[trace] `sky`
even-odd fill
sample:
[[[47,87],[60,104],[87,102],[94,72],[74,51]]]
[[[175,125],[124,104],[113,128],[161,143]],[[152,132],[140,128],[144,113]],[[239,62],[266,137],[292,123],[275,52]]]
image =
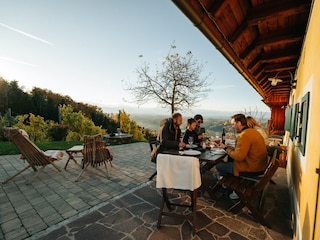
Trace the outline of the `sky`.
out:
[[[126,90],[123,82],[130,82],[134,84],[137,80],[137,69],[144,62],[149,63],[152,71],[163,61],[173,43],[176,47],[175,51],[181,55],[191,51],[196,59],[204,66],[202,76],[212,73],[208,81],[213,82],[212,92],[194,108],[186,112],[190,114],[202,112],[229,111],[234,113],[250,109],[257,109],[262,112],[270,112],[269,108],[262,102],[262,98],[249,84],[229,63],[173,3],[169,0],[115,0],[48,0],[44,1],[36,0],[0,0],[0,76],[8,81],[16,80],[25,91],[30,91],[34,87],[44,88],[60,94],[69,96],[76,101],[95,105],[107,111],[122,109],[129,113],[141,112],[158,113],[170,113],[170,109],[162,109],[155,102],[140,106],[129,102],[133,100],[133,96]]]

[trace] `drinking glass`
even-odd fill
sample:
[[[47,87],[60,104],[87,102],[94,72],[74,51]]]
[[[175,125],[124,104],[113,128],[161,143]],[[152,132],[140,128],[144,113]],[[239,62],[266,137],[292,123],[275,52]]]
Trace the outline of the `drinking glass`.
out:
[[[219,136],[217,134],[214,140],[214,141],[218,146],[220,144],[221,140]]]
[[[193,139],[194,141],[193,137],[189,137],[188,140],[189,145],[192,145],[193,143]]]
[[[214,141],[210,142],[210,150],[213,150],[215,146],[214,142],[212,142]]]

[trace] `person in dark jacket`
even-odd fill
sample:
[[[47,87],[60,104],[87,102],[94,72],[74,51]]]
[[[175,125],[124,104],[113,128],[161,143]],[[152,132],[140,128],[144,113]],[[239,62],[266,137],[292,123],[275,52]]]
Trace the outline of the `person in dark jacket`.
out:
[[[169,149],[176,149],[183,148],[187,145],[183,142],[180,142],[181,132],[180,126],[182,123],[182,115],[179,113],[173,113],[171,118],[169,118],[167,122],[165,124],[162,130],[162,138],[160,144],[160,152]]]
[[[195,130],[197,123],[196,125],[196,120],[192,118],[189,118],[187,122],[187,129],[184,135],[183,140],[184,143],[188,144],[188,140],[190,136],[191,137],[193,138],[193,143],[196,144],[198,144],[203,140],[199,138],[197,132]]]
[[[203,122],[203,116],[201,114],[197,114],[194,116],[195,122],[196,120],[196,125],[195,132],[196,132],[198,136],[197,135],[197,140],[195,141],[201,142],[203,139],[205,131],[205,128],[203,127],[201,127],[201,125]]]

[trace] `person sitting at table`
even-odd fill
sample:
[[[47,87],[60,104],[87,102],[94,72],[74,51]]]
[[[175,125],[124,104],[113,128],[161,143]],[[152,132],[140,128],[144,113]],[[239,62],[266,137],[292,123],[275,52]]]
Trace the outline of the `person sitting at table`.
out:
[[[193,138],[193,142],[194,144],[198,144],[203,140],[200,138],[198,138],[198,135],[196,131],[195,130],[196,126],[196,122],[194,118],[191,118],[187,120],[187,128],[184,135],[183,140],[184,143],[188,144],[188,140],[190,136],[191,137]]]
[[[255,178],[264,173],[264,172],[267,167],[267,149],[263,138],[259,132],[252,128],[248,128],[246,118],[243,114],[237,114],[231,117],[231,125],[239,134],[236,140],[236,143],[234,148],[226,145],[222,143],[218,146],[225,149],[228,155],[233,161],[222,162],[217,164],[216,168],[220,175],[220,176],[224,176],[228,174],[232,174],[235,176],[239,176]],[[237,194],[234,192],[228,196],[232,199],[236,199],[238,198]]]
[[[267,145],[269,140],[268,141],[268,136],[266,131],[263,128],[253,117],[249,116],[246,117],[247,122],[247,126],[250,128],[252,128],[258,131],[262,136],[264,140],[266,145]]]
[[[179,113],[173,113],[171,118],[169,118],[162,128],[161,139],[159,150],[159,152],[161,152],[170,149],[176,149],[183,148],[187,145],[184,142],[180,142],[181,132],[180,126],[182,123],[182,115]]]
[[[198,138],[201,142],[203,138],[203,134],[205,133],[205,128],[203,127],[201,127],[201,125],[203,122],[203,116],[199,114],[196,114],[194,117],[194,118],[196,122],[196,126],[195,131],[198,135]]]

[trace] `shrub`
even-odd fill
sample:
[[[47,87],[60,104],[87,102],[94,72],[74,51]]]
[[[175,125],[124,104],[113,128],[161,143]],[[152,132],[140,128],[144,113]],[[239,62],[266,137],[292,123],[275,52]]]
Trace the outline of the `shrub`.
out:
[[[61,124],[56,124],[49,128],[48,133],[49,138],[53,141],[65,141],[68,131],[68,126]]]

